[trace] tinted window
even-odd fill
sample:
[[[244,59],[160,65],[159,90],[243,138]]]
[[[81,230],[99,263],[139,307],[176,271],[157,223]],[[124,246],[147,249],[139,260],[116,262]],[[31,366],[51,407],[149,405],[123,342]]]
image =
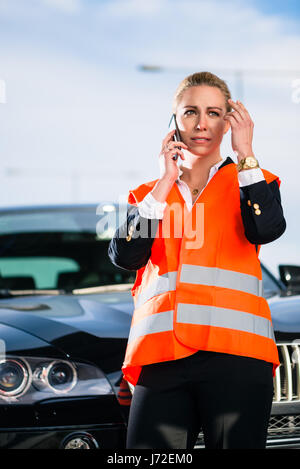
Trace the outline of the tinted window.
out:
[[[6,288],[18,290],[29,289],[62,289],[66,290],[127,283],[134,283],[136,273],[117,268],[111,263],[107,253],[109,242],[119,224],[126,219],[126,207],[121,211],[117,210],[113,205],[106,205],[83,208],[65,209],[10,211],[0,213],[0,288]]]
[[[71,274],[79,271],[79,264],[72,259],[51,257],[27,257],[25,258],[19,257],[11,258],[0,258],[0,270],[2,277],[6,279],[6,283],[9,283],[9,289],[18,289],[18,284],[24,288],[25,283],[28,282],[28,278],[30,278],[29,282],[31,282],[32,288],[43,289],[56,289],[57,287],[59,276],[61,273],[66,272]]]

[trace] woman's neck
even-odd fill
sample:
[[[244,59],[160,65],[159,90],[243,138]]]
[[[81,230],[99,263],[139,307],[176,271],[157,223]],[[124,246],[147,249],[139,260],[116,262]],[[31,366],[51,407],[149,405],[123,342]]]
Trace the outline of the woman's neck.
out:
[[[197,184],[201,184],[206,183],[207,179],[208,179],[210,168],[222,160],[220,153],[216,154],[201,156],[195,155],[189,152],[185,152],[185,159],[182,163],[180,167],[182,171],[181,179],[185,181],[189,185],[197,186]]]

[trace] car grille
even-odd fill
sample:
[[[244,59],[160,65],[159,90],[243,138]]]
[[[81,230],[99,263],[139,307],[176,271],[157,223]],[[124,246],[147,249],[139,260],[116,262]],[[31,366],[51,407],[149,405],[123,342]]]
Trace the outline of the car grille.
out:
[[[283,402],[300,401],[300,348],[299,343],[291,343],[287,344],[277,344],[278,351],[279,355],[280,363],[276,370],[276,374],[274,378],[274,395],[273,402]]]
[[[288,446],[296,443],[300,446],[300,414],[298,415],[275,415],[271,416],[269,422],[267,438],[267,447],[278,446]],[[196,444],[194,448],[196,449],[200,449],[204,447],[204,437],[201,431],[198,436]]]
[[[277,415],[271,416],[269,423],[268,430],[268,438],[272,438],[297,436],[300,437],[300,414],[298,415]]]

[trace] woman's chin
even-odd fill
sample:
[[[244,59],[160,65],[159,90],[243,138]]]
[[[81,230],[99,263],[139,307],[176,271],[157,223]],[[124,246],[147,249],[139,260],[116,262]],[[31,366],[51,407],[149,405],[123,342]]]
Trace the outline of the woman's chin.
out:
[[[207,149],[201,148],[189,148],[188,154],[189,152],[191,156],[195,157],[195,156],[199,158],[209,156],[211,153],[212,152]]]

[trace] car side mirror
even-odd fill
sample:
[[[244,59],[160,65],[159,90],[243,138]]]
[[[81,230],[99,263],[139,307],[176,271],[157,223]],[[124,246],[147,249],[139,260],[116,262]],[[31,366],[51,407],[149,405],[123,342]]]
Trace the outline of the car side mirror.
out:
[[[300,293],[300,266],[290,265],[279,265],[278,268],[279,268],[280,278],[282,282],[286,285],[289,291],[295,293]]]

